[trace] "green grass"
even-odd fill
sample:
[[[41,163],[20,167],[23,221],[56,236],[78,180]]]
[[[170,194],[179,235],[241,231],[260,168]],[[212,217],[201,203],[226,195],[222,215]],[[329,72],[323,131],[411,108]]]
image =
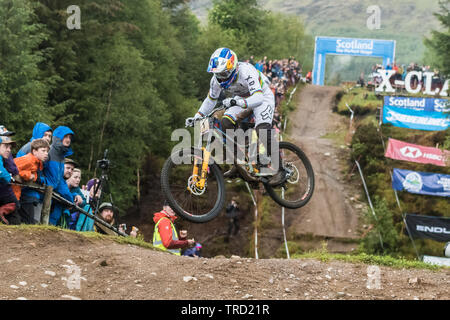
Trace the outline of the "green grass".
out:
[[[377,98],[374,92],[370,92],[363,88],[355,88],[344,94],[338,103],[337,108],[337,113],[346,115],[351,113],[350,112],[347,107],[347,105],[357,114],[363,114],[376,111],[378,107],[381,107],[383,103],[383,100]]]
[[[145,248],[150,249],[157,250],[161,250],[154,247],[151,243],[145,242],[142,238],[138,238],[118,236],[111,236],[105,235],[95,232],[82,232],[59,228],[61,227],[42,225],[29,225],[21,224],[23,225],[0,226],[0,230],[4,230],[7,231],[8,229],[19,230],[27,232],[36,231],[61,232],[73,233],[72,234],[85,237],[89,239],[100,240],[111,240],[117,243],[122,244],[127,244],[134,245]]]
[[[322,249],[304,253],[291,255],[291,258],[296,259],[316,259],[324,262],[328,262],[334,260],[351,263],[362,263],[372,265],[386,266],[398,269],[414,269],[443,270],[450,269],[449,267],[438,266],[415,260],[410,260],[403,258],[396,258],[389,256],[370,255],[365,253],[360,253],[352,255],[328,253],[326,250]]]

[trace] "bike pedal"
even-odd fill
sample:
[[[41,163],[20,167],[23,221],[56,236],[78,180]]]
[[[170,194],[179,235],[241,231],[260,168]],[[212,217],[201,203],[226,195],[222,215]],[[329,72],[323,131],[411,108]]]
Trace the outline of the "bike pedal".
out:
[[[267,184],[269,181],[269,179],[264,176],[260,176],[260,181],[265,184]]]

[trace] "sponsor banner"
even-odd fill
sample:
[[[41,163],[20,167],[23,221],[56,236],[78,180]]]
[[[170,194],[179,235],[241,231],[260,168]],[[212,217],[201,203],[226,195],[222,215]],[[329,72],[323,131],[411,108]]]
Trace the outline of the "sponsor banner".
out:
[[[382,119],[383,123],[389,123],[395,126],[405,128],[421,130],[432,131],[439,131],[446,130],[450,125],[450,118],[447,113],[438,112],[434,112],[420,111],[409,109],[395,107],[389,106],[383,106],[383,115]]]
[[[395,49],[395,41],[391,40],[370,39],[348,38],[326,37],[316,37],[316,51],[334,54],[344,54],[353,55],[370,56],[383,57],[392,55],[392,60],[394,55],[393,52]]]
[[[400,191],[404,190],[416,194],[450,197],[450,175],[431,173],[418,172],[394,168],[392,185],[393,189]]]
[[[450,218],[442,217],[425,216],[410,214],[405,214],[405,220],[407,227],[404,232],[409,235],[413,238],[426,238],[431,239],[436,241],[445,242],[450,241]]]
[[[428,263],[433,265],[444,266],[450,267],[450,258],[440,257],[424,255],[422,259],[423,259],[423,262]]]
[[[438,112],[448,112],[449,108],[448,104],[450,100],[446,99],[428,98],[423,97],[421,98],[406,97],[396,96],[384,96],[384,104],[385,106],[402,108],[415,110],[419,111]]]
[[[450,157],[450,152],[445,150],[443,151],[439,149],[431,147],[427,147],[408,143],[395,139],[389,138],[385,156],[392,159],[399,160],[409,161],[419,163],[427,164],[431,164],[439,166],[446,166],[445,160]]]

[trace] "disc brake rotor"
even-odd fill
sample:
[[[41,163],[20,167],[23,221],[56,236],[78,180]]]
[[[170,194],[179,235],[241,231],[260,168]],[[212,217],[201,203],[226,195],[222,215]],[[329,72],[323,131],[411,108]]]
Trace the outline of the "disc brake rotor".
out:
[[[286,170],[288,171],[288,175],[289,177],[287,180],[288,183],[293,184],[297,183],[298,182],[300,177],[299,172],[296,166],[292,163],[288,162],[287,164],[286,162]]]
[[[200,196],[204,194],[206,190],[207,184],[206,180],[203,188],[198,187],[196,184],[198,180],[199,176],[196,176],[193,175],[188,179],[187,188],[193,195]],[[194,179],[195,176],[197,179]]]

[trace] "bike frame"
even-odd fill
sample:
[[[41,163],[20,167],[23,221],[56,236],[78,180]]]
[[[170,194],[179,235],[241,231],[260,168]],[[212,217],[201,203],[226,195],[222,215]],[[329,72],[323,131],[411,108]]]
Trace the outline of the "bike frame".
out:
[[[201,171],[199,176],[199,161],[195,156],[194,161],[194,165],[192,174],[196,187],[202,189],[205,187],[208,170],[208,167],[211,156],[211,151],[212,137],[215,136],[220,139],[222,146],[224,141],[233,141],[233,146],[245,156],[243,165],[248,165],[251,173],[259,173],[258,169],[249,161],[248,155],[245,151],[246,144],[242,145],[236,142],[234,138],[228,135],[223,131],[211,124],[212,122],[212,117],[216,112],[226,109],[222,106],[211,111],[208,115],[197,120],[200,124],[200,136],[196,144],[196,148],[203,150],[203,159],[201,165]],[[208,134],[205,147],[203,147],[203,135]],[[253,143],[250,139],[250,144]],[[245,177],[243,177],[246,181]]]

